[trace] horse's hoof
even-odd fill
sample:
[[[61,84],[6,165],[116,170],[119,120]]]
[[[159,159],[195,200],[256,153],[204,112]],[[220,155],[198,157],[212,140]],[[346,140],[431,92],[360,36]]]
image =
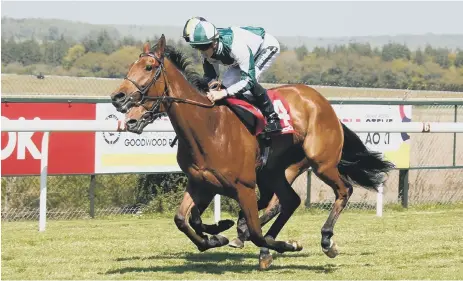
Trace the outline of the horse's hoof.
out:
[[[234,238],[228,245],[231,247],[241,249],[244,247],[244,242],[238,238]]]
[[[220,233],[221,232],[225,231],[231,228],[235,224],[233,220],[228,220],[229,219],[225,220],[222,220],[218,222],[218,228],[220,229]]]
[[[293,240],[288,241],[286,242],[291,245],[294,249],[294,251],[301,251],[303,248],[302,244],[297,241]]]
[[[209,249],[209,247],[205,246],[197,246],[197,249],[201,252],[203,252]]]
[[[335,258],[339,253],[336,243],[333,241],[331,241],[331,244],[329,248],[322,248],[322,250],[327,256],[331,258]]]
[[[228,238],[224,237],[226,236],[218,235],[213,235],[208,241],[208,243],[211,248],[220,247],[228,244],[229,242]]]
[[[261,248],[260,254],[259,257],[259,268],[260,270],[264,270],[268,269],[271,265],[273,261],[273,257],[268,248]]]

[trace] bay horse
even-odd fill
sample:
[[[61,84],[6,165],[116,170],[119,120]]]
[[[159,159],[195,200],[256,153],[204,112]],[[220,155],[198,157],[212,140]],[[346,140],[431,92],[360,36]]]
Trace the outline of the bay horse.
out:
[[[112,103],[119,112],[126,113],[126,127],[128,131],[138,134],[161,113],[167,114],[178,137],[177,159],[179,166],[189,179],[184,196],[174,219],[176,225],[201,251],[226,245],[230,241],[221,235],[206,236],[200,227],[191,227],[189,218],[198,218],[217,193],[234,199],[238,202],[249,232],[249,239],[257,246],[281,252],[302,250],[302,245],[296,241],[276,241],[279,233],[301,202],[300,198],[291,186],[295,179],[310,168],[321,180],[332,188],[336,197],[331,211],[321,230],[321,250],[329,257],[334,258],[338,253],[333,237],[335,224],[353,191],[354,183],[374,191],[382,182],[384,174],[390,171],[395,165],[381,158],[381,153],[368,150],[356,134],[340,122],[329,101],[313,88],[300,84],[288,85],[271,88],[286,100],[294,128],[294,134],[282,134],[271,137],[271,152],[264,167],[260,160],[262,146],[256,137],[229,106],[224,103],[211,104],[204,93],[209,89],[198,74],[187,70],[186,58],[180,53],[166,46],[166,40],[163,34],[153,49],[146,42],[138,59],[130,65],[127,75],[116,91],[111,94]],[[257,186],[262,190],[267,190],[278,197],[280,207],[278,216],[264,236],[258,214],[258,202],[255,190]]]

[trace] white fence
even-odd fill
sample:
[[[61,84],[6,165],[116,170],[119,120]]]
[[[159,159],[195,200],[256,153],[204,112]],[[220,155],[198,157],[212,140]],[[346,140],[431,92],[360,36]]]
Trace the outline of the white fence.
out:
[[[125,123],[120,121],[71,120],[6,120],[2,119],[1,128],[1,132],[45,132],[43,136],[42,143],[41,173],[40,188],[40,198],[39,231],[44,231],[46,224],[47,177],[48,157],[48,146],[49,132],[107,132],[126,131]],[[376,123],[354,123],[346,125],[351,129],[357,133],[378,132],[401,133],[463,133],[463,123],[443,122],[410,122],[408,123],[383,123],[380,125]],[[165,124],[150,124],[143,130],[146,132],[172,132],[172,127]],[[382,216],[383,201],[382,197],[383,193],[383,188],[381,185],[377,194],[377,216]],[[220,220],[220,196],[216,195],[214,202],[214,214],[216,223]]]

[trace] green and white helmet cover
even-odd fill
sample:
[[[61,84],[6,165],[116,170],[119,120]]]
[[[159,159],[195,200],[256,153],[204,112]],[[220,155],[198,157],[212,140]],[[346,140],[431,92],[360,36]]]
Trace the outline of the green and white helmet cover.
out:
[[[203,20],[199,18],[191,18],[187,23],[184,28],[184,32],[183,33],[186,38],[187,36],[189,40],[189,44],[194,45],[198,45],[212,43],[214,39],[218,38],[219,34],[216,27],[211,23],[207,21]]]

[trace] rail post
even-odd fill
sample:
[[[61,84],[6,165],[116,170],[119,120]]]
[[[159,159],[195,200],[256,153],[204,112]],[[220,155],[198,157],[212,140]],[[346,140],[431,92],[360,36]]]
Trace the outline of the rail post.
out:
[[[401,203],[404,208],[408,208],[408,203],[409,183],[409,169],[400,169],[399,172],[399,199]]]
[[[49,136],[49,132],[45,132],[43,135],[42,142],[41,164],[40,179],[40,191],[39,214],[39,232],[45,231],[46,226],[47,196],[47,185],[48,163],[48,154]]]
[[[95,203],[94,201],[95,195],[94,191],[96,183],[96,177],[95,175],[91,175],[90,177],[89,194],[89,199],[90,203],[89,214],[91,218],[94,218],[95,216],[95,208],[94,210]]]

